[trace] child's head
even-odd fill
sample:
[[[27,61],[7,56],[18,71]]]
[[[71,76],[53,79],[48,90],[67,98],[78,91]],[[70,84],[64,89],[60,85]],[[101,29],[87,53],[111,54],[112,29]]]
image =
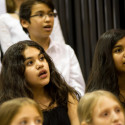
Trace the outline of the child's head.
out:
[[[25,32],[30,34],[30,36],[31,38],[33,34],[34,36],[34,32],[36,32],[41,33],[40,35],[45,35],[44,33],[45,31],[49,33],[50,34],[52,30],[54,21],[54,16],[55,16],[57,15],[53,13],[54,9],[54,6],[51,0],[28,0],[22,4],[20,8],[20,21]],[[39,27],[40,28],[41,28],[42,33],[40,31]],[[36,28],[32,27],[35,26]]]
[[[15,93],[15,89],[19,90],[20,92],[17,91],[15,97],[17,94],[17,98],[21,93],[23,97],[24,96],[32,97],[34,95],[30,94],[33,92],[31,90],[32,86],[28,86],[34,83],[32,82],[39,82],[45,85],[46,84],[50,83],[50,81],[55,81],[52,79],[55,79],[58,75],[56,77],[55,73],[57,73],[55,66],[51,59],[46,53],[42,47],[35,42],[26,40],[27,41],[22,41],[15,44],[10,47],[6,52],[4,56],[2,64],[1,77],[1,87],[0,89],[4,90],[4,92],[10,96],[14,94]],[[39,77],[42,81],[38,81]],[[32,75],[32,77],[29,78],[29,75]],[[34,68],[34,69],[32,68],[33,66]],[[44,79],[43,77],[44,75]],[[51,76],[51,80],[50,78]],[[9,88],[7,87],[9,86]],[[5,89],[3,88],[7,88]],[[35,53],[36,52],[38,53]],[[38,55],[35,55],[36,54]],[[39,58],[36,58],[37,57]],[[35,67],[36,66],[38,67]],[[28,72],[29,71],[31,72]],[[8,88],[8,91],[7,89]],[[6,91],[8,92],[5,92]]]
[[[112,92],[118,96],[119,94],[118,77],[117,75],[118,73],[115,66],[113,57],[112,52],[117,42],[125,37],[125,30],[112,29],[102,34],[97,43],[95,50],[94,56],[93,58],[92,69],[88,79],[87,87],[86,88],[86,92],[100,89],[104,89]],[[113,82],[113,87],[112,85]]]
[[[94,91],[89,93],[87,93],[81,98],[79,103],[78,106],[78,112],[79,120],[81,125],[111,125],[115,123],[115,124],[124,125],[125,121],[124,116],[124,110],[120,102],[117,98],[116,96],[115,96],[111,93],[107,91],[99,90],[98,91]]]
[[[109,66],[111,67],[114,66],[112,55],[112,51],[114,46],[118,41],[124,37],[125,37],[125,31],[123,30],[110,30],[108,31],[103,34],[102,34],[97,43],[94,56],[94,64],[92,65],[96,65],[96,62],[99,67],[102,66],[104,67],[105,65],[105,68]]]
[[[21,125],[25,124],[32,125],[32,124],[37,125],[42,125],[43,121],[43,116],[41,111],[35,101],[32,100],[28,98],[15,98],[17,99],[13,99],[5,102],[0,106],[0,124],[3,125],[19,125],[17,124]]]

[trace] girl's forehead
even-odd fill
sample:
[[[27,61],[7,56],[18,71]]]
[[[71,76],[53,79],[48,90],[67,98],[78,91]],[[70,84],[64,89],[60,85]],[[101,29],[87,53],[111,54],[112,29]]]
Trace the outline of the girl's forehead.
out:
[[[101,96],[98,100],[96,105],[101,106],[99,107],[103,107],[108,103],[112,104],[111,103],[114,105],[118,105],[121,106],[118,100],[116,99],[112,96]]]
[[[26,57],[34,56],[35,55],[41,55],[42,54],[40,50],[37,48],[30,46],[26,47],[27,48],[23,51],[23,55]]]

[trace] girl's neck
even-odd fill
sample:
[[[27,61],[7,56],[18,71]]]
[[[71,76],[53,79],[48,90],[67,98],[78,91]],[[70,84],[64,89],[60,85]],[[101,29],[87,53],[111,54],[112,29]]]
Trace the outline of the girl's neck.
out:
[[[50,105],[52,101],[51,97],[47,94],[49,93],[46,93],[44,89],[37,91],[33,91],[34,99],[38,104],[42,111],[43,110],[50,110],[48,109],[52,108],[53,104],[51,107]]]
[[[45,51],[49,48],[50,42],[50,38],[49,37],[41,38],[40,39],[31,37],[31,41],[32,40],[36,42],[43,47]]]

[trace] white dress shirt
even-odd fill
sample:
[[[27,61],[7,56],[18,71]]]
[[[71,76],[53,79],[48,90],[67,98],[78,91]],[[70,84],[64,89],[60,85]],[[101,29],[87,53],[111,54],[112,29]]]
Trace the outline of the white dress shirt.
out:
[[[0,0],[0,14],[6,13],[6,9],[5,0]]]
[[[30,38],[28,36],[23,30],[19,20],[11,16],[10,14],[6,13],[4,15],[3,13],[0,17],[0,37],[1,45],[3,53],[5,53],[5,52],[9,47],[9,46],[13,45],[13,44],[18,42],[19,41],[26,40],[30,40]]]
[[[52,42],[51,40],[50,45],[46,52],[48,53],[48,54],[52,59],[57,69],[60,73],[65,79],[67,83],[80,93],[82,97],[84,94],[85,88],[85,84],[82,74],[79,63],[73,49],[68,45],[60,43],[53,41]]]

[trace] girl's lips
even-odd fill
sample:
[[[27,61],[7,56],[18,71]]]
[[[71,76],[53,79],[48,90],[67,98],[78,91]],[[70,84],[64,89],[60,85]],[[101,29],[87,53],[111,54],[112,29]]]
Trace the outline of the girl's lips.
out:
[[[47,77],[47,72],[46,74],[40,75],[40,79],[41,78],[43,79]]]
[[[38,75],[38,77],[42,78],[42,79],[47,77],[47,71],[44,69],[40,71]]]

